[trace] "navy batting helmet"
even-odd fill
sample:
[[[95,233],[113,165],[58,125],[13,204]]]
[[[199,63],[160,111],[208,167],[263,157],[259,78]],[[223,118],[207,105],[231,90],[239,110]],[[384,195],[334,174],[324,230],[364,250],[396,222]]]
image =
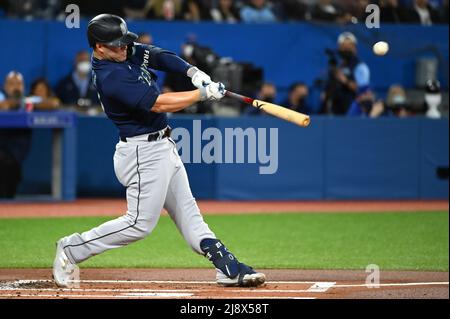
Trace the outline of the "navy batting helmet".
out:
[[[126,22],[120,17],[116,15],[108,14],[100,14],[95,17],[89,22],[87,30],[87,34],[89,45],[94,48],[96,43],[100,43],[116,47],[120,47],[131,43],[139,37],[135,33],[129,32],[127,26]]]

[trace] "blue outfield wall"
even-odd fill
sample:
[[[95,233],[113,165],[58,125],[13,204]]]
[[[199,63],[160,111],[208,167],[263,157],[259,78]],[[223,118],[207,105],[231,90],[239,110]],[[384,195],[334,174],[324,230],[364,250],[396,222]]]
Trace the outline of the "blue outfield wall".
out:
[[[324,52],[325,48],[336,49],[336,39],[342,31],[353,31],[359,40],[359,53],[362,59],[367,62],[372,71],[372,83],[375,88],[382,91],[387,89],[392,83],[399,83],[408,88],[415,87],[415,67],[417,58],[434,56],[440,60],[439,77],[444,86],[448,88],[449,48],[448,34],[450,29],[445,25],[426,27],[415,25],[382,25],[380,29],[368,29],[363,25],[340,26],[305,23],[251,24],[228,24],[202,23],[130,21],[129,28],[137,32],[151,32],[156,45],[178,53],[189,34],[196,34],[199,43],[210,47],[221,56],[230,57],[237,61],[253,63],[257,66],[264,68],[266,80],[273,82],[280,88],[285,89],[295,81],[304,81],[311,86],[317,78],[326,75],[328,59]],[[79,29],[68,29],[63,22],[49,21],[33,21],[27,22],[16,20],[0,19],[0,40],[5,46],[0,52],[0,74],[1,82],[10,70],[15,69],[23,72],[28,86],[36,77],[43,76],[47,77],[52,85],[71,71],[75,54],[82,49],[89,49],[86,37],[87,20],[83,20]],[[389,41],[390,53],[383,57],[375,56],[372,51],[373,44],[380,40]]]
[[[439,166],[449,167],[449,120],[432,120],[423,118],[407,119],[359,119],[312,117],[312,124],[307,128],[301,128],[277,119],[262,116],[235,118],[194,117],[172,117],[170,121],[187,170],[194,196],[200,199],[268,200],[373,199],[448,199],[448,180],[439,180],[436,170]],[[114,174],[112,157],[118,140],[116,128],[106,118],[79,117],[77,135],[77,167],[78,195],[91,197],[106,196],[124,196],[125,190],[118,182]],[[51,151],[50,147],[51,133],[45,130],[36,130],[33,135],[32,149],[24,165],[24,180],[20,189],[22,193],[50,193]],[[241,128],[248,134],[242,146],[233,138],[233,146],[229,146],[231,130]],[[244,151],[243,163],[238,163],[240,145]],[[212,140],[223,143],[211,151]],[[273,174],[259,174],[263,170],[277,171]],[[258,145],[252,149],[254,143],[247,143],[253,137]],[[208,165],[211,156],[216,160]],[[251,158],[256,153],[256,159]]]

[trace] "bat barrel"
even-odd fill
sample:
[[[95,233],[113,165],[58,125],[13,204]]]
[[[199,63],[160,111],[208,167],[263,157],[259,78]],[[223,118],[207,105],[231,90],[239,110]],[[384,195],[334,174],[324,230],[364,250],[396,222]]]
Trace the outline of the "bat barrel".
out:
[[[290,122],[300,126],[305,127],[309,126],[311,120],[309,116],[281,106],[263,101],[250,98],[230,91],[225,91],[225,96],[230,97],[251,105],[271,115]]]

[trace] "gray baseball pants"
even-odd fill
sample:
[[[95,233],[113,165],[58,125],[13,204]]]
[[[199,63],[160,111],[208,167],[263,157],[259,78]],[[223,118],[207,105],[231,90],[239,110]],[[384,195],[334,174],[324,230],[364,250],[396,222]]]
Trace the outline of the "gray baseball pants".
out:
[[[144,135],[127,139],[127,143],[120,141],[116,146],[114,157],[114,170],[119,181],[127,190],[127,210],[126,214],[81,234],[76,233],[62,239],[64,250],[69,259],[73,263],[78,263],[107,250],[124,246],[148,236],[156,226],[159,219],[162,208],[166,209],[184,238],[193,250],[199,254],[203,254],[199,243],[206,238],[217,238],[204,221],[196,202],[191,192],[185,168],[177,151],[175,142],[170,138],[164,138],[150,143]]]

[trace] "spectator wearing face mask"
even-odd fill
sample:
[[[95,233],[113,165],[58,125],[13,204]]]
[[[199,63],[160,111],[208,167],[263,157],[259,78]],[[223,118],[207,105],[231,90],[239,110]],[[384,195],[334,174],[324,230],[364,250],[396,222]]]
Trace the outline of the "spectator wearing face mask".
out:
[[[311,114],[312,111],[308,104],[309,88],[305,83],[301,82],[297,82],[292,84],[289,90],[288,98],[282,105],[291,109],[297,112],[300,112],[306,114]]]
[[[270,103],[275,103],[275,101],[277,94],[277,90],[274,84],[273,84],[269,82],[265,82],[261,87],[261,88],[257,95],[257,99]],[[259,115],[264,114],[260,109],[253,107],[246,107],[245,110],[245,114],[250,115]]]
[[[369,86],[359,87],[356,99],[351,105],[347,113],[347,117],[360,117],[377,118],[385,114],[385,106],[383,100],[376,100],[375,95]]]
[[[96,107],[99,104],[97,96],[97,92],[92,82],[90,56],[88,51],[81,51],[76,54],[74,62],[74,67],[73,71],[60,81],[57,85],[55,92],[58,97],[64,105],[70,106],[74,106],[79,110],[86,110],[92,107]]]
[[[400,117],[406,117],[413,116],[414,112],[412,111],[410,103],[408,103],[406,93],[404,89],[401,85],[393,84],[389,89],[386,100],[386,106],[389,111],[393,116]]]

